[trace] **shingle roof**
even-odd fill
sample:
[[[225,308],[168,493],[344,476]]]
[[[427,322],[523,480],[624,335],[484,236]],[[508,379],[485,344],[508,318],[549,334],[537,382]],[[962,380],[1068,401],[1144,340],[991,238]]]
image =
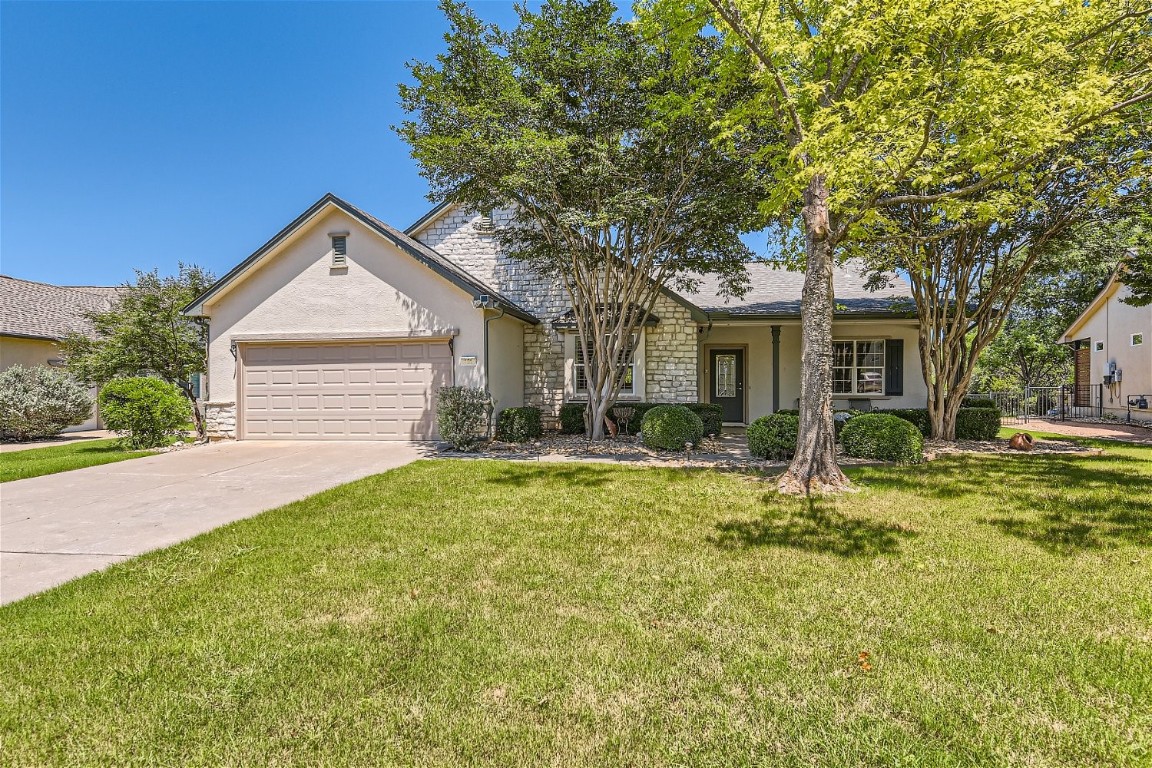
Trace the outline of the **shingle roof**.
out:
[[[800,311],[804,274],[772,263],[758,262],[746,265],[751,288],[743,298],[726,298],[721,295],[719,282],[715,276],[702,276],[696,292],[683,292],[685,297],[713,317],[724,316],[747,318],[758,316],[781,317],[799,317]],[[859,262],[850,261],[835,269],[833,280],[837,315],[885,315],[908,316],[914,308],[910,287],[904,279],[898,276],[890,276],[890,287],[871,292],[866,286],[867,275]]]
[[[7,276],[0,275],[0,335],[52,339],[61,339],[71,331],[88,332],[91,328],[85,313],[107,310],[122,289],[117,287],[83,286],[60,286],[23,280]]]

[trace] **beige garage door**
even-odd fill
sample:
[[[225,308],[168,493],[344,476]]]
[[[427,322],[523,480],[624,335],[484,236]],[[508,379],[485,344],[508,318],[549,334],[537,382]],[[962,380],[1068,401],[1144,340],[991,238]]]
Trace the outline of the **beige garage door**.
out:
[[[437,388],[450,384],[452,364],[450,348],[446,341],[424,342],[288,344],[242,344],[242,437],[250,439],[308,439],[395,440],[436,438],[434,399]]]

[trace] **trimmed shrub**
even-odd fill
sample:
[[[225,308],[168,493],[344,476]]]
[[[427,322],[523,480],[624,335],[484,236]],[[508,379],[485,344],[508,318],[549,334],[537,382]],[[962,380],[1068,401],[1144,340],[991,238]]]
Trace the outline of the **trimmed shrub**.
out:
[[[926,407],[918,409],[885,409],[872,412],[895,416],[911,423],[917,427],[923,436],[928,437],[931,432],[931,427]]]
[[[580,402],[569,402],[562,405],[559,412],[560,430],[561,433],[570,435],[579,434],[584,434],[586,430],[584,419],[584,415],[586,408],[586,403]]]
[[[684,406],[701,418],[703,425],[703,435],[713,437],[721,434],[723,425],[723,406],[711,403],[686,403]]]
[[[851,419],[844,427],[841,439],[844,451],[849,456],[910,464],[920,463],[923,459],[923,436],[918,428],[909,421],[891,414],[869,413]]]
[[[695,446],[702,439],[704,426],[701,418],[683,405],[669,405],[652,406],[644,415],[641,424],[643,443],[648,447],[662,450],[683,451],[688,444]]]
[[[791,458],[794,454],[797,442],[799,418],[795,415],[778,411],[761,417],[753,421],[747,429],[749,452],[756,457],[774,460],[785,460]]]
[[[968,397],[964,401],[960,408],[992,408],[998,410],[1000,410],[996,402],[990,398]]]
[[[45,366],[26,367],[16,363],[0,373],[0,437],[21,441],[54,436],[67,427],[80,424],[90,417],[93,404],[86,387],[66,372]]]
[[[437,421],[441,439],[449,443],[457,450],[471,450],[486,439],[487,413],[489,405],[489,396],[483,389],[460,386],[439,388],[437,396]]]
[[[971,407],[973,408],[961,408],[957,413],[956,435],[957,439],[980,440],[986,441],[996,439],[1001,427],[1001,420],[1002,414],[998,408],[993,408]]]
[[[499,414],[496,430],[496,435],[498,439],[509,442],[524,442],[540,438],[543,432],[540,409],[535,407],[514,407],[505,409]]]
[[[171,436],[182,432],[192,418],[191,405],[186,396],[173,384],[151,377],[130,377],[111,380],[102,387],[99,394],[101,416],[106,426],[124,437],[130,446],[136,448],[148,448],[160,446]]]

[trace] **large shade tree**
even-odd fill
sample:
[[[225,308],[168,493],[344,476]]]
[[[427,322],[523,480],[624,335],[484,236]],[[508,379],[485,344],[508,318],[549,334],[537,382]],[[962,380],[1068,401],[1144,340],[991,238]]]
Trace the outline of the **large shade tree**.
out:
[[[1028,386],[1055,386],[1071,381],[1072,366],[1068,349],[1059,343],[1061,335],[1088,306],[1123,261],[1127,264],[1137,264],[1141,253],[1152,259],[1146,227],[1137,214],[1104,218],[1094,215],[1090,221],[1073,229],[1051,256],[1041,261],[1026,277],[1014,303],[1007,309],[1003,328],[978,358],[972,386],[977,391],[1020,390]]]
[[[1143,128],[1121,125],[1057,150],[1009,181],[1014,196],[1029,188],[1032,199],[1011,213],[990,218],[956,217],[940,204],[910,204],[894,209],[876,241],[864,244],[874,265],[903,272],[911,285],[919,320],[918,343],[923,375],[928,389],[927,410],[933,438],[955,440],[957,416],[976,373],[978,360],[1000,335],[1030,275],[1053,275],[1074,267],[1070,244],[1091,230],[1103,228],[1119,209],[1147,206],[1148,141]],[[975,196],[976,201],[1000,193],[999,184]],[[1117,254],[1095,253],[1097,261],[1118,262]],[[1066,325],[1052,329],[1058,335]]]
[[[535,14],[521,5],[517,27],[506,31],[484,23],[464,5],[448,0],[440,4],[448,20],[447,49],[436,61],[412,64],[413,84],[400,85],[402,105],[412,118],[397,127],[431,186],[430,197],[455,201],[474,211],[509,210],[513,219],[495,232],[506,254],[555,279],[571,302],[588,380],[587,429],[593,439],[603,438],[607,411],[614,403],[624,379],[632,336],[646,321],[663,289],[690,290],[702,274],[716,274],[729,290],[739,294],[747,280],[743,265],[752,255],[738,236],[758,225],[757,201],[766,194],[749,161],[757,148],[746,141],[720,142],[717,117],[728,104],[692,102],[699,90],[716,89],[719,41],[698,35],[692,39],[685,66],[673,71],[661,40],[645,38],[636,25],[615,19],[616,7],[605,0],[549,0]]]
[[[1148,79],[1145,56],[1143,81],[1137,69],[1111,67],[1126,45],[1147,44],[1132,31],[1147,21],[1146,2],[995,0],[976,4],[965,0],[869,0],[852,3],[815,0],[647,0],[641,11],[650,34],[687,42],[704,29],[717,29],[733,61],[750,62],[756,94],[728,113],[725,123],[733,136],[772,126],[775,140],[766,142],[757,158],[778,183],[762,203],[764,213],[801,220],[805,239],[800,428],[796,456],[778,484],[782,492],[804,492],[842,489],[848,482],[836,465],[831,403],[833,294],[832,269],[838,248],[860,236],[861,229],[900,216],[899,209],[912,205],[937,205],[955,220],[1026,207],[1029,192],[1005,183],[1042,157],[1113,117]],[[746,67],[735,65],[725,72],[739,81]],[[974,197],[996,186],[998,194]]]
[[[215,280],[210,272],[198,266],[180,264],[177,275],[161,276],[156,269],[149,272],[137,271],[135,282],[126,285],[110,310],[89,314],[93,334],[71,334],[62,342],[62,351],[70,371],[83,381],[103,383],[120,376],[154,376],[177,386],[190,402],[198,435],[204,435],[204,420],[198,405],[193,375],[205,372],[208,325],[200,320],[187,318],[183,313],[184,308],[208,289]]]

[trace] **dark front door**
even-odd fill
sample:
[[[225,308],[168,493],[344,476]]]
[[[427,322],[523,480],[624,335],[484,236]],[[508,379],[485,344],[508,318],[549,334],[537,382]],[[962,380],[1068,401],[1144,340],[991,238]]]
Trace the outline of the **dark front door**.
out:
[[[745,423],[744,400],[744,349],[710,349],[709,354],[709,401],[723,406],[723,422]]]

